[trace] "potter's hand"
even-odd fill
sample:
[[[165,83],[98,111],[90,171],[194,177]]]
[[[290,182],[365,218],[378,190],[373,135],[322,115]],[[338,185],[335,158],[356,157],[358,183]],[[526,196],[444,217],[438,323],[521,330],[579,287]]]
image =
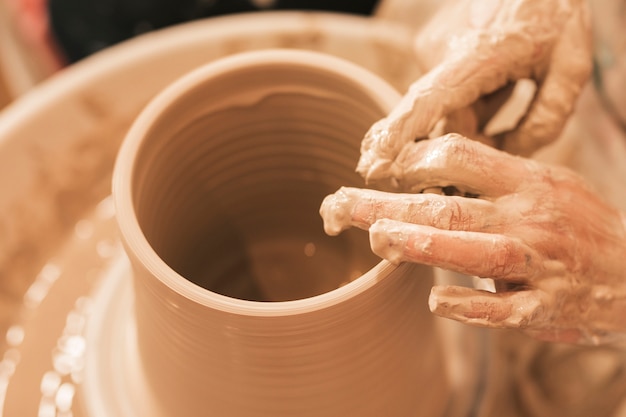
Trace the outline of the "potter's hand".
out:
[[[458,0],[454,6],[446,6],[423,30],[417,37],[416,48],[428,72],[414,83],[398,105],[388,116],[373,125],[362,142],[360,159],[357,170],[369,182],[396,185],[400,167],[394,160],[406,144],[428,136],[438,122],[448,122],[449,127],[439,134],[454,132],[489,142],[482,130],[490,118],[512,91],[512,83],[521,79],[534,79],[538,87],[534,99],[516,129],[493,139],[491,144],[512,153],[526,156],[558,136],[568,115],[572,112],[575,101],[591,70],[591,50],[590,29],[586,0]]]
[[[550,166],[503,152],[455,134],[410,144],[398,157],[397,162],[403,169],[405,182],[413,194],[401,194],[345,187],[325,199],[321,209],[327,233],[335,234],[351,226],[369,229],[371,247],[376,254],[394,263],[415,262],[496,280],[496,293],[452,286],[434,287],[429,298],[430,310],[439,315],[471,324],[495,328],[519,328],[536,337],[545,340],[581,343],[598,343],[626,333],[626,246],[625,215],[601,201],[579,176],[566,168]],[[447,195],[429,194],[435,190],[443,190]]]

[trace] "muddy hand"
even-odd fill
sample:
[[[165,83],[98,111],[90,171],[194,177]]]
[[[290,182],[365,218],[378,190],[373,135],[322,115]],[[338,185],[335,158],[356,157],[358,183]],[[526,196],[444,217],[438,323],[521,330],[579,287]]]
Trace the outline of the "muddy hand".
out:
[[[328,234],[335,234],[351,226],[369,230],[372,251],[393,263],[414,262],[495,280],[497,291],[493,293],[462,287],[434,287],[430,296],[430,308],[436,314],[470,324],[495,328],[519,328],[539,339],[577,343],[599,343],[626,334],[626,235],[624,214],[604,203],[577,174],[565,168],[549,166],[500,151],[458,135],[447,136],[418,142],[404,149],[397,159],[410,193],[389,193],[367,189],[343,188],[325,199],[320,210]],[[429,194],[436,189],[444,193]]]
[[[527,155],[558,137],[591,70],[591,40],[589,19],[586,0],[541,0],[460,0],[452,7],[445,7],[423,30],[416,39],[416,49],[427,72],[412,85],[407,93],[387,117],[374,124],[363,139],[360,159],[357,170],[370,183],[389,183],[396,187],[401,168],[395,160],[404,146],[416,140],[428,137],[438,123],[463,118],[463,131],[454,122],[444,133],[457,132],[489,143],[482,130],[511,92],[513,83],[521,79],[533,79],[537,85],[536,94],[525,115],[514,130],[495,137],[490,144],[514,154]]]

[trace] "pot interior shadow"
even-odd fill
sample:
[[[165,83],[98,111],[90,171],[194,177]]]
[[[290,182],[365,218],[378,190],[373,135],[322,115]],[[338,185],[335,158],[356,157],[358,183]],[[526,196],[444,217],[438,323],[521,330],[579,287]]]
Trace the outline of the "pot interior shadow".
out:
[[[195,111],[199,115],[173,132],[159,133],[159,127],[186,110],[184,103],[167,112],[151,131],[152,140],[142,146],[151,148],[140,152],[134,184],[136,190],[134,202],[139,222],[151,246],[170,267],[190,281],[213,292],[240,299],[259,301],[283,301],[307,298],[333,290],[365,273],[380,260],[371,253],[366,231],[349,230],[336,237],[325,236],[319,210],[323,198],[343,185],[364,187],[363,180],[353,171],[359,156],[360,140],[373,121],[380,117],[367,97],[332,95],[332,83],[325,82],[328,91],[272,93],[257,101],[212,112]],[[196,97],[185,106],[202,106]]]

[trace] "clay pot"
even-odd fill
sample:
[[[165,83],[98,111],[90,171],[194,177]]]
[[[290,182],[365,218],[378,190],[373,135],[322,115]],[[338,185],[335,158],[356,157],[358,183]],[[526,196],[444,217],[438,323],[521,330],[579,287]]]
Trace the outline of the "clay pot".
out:
[[[424,270],[412,265],[394,266],[371,255],[366,232],[352,230],[337,237],[325,237],[318,211],[322,198],[342,185],[363,186],[362,179],[354,172],[362,136],[372,123],[386,114],[400,95],[375,75],[344,60],[317,53],[292,50],[269,50],[236,55],[208,64],[179,80],[154,99],[134,123],[121,149],[114,172],[114,196],[118,221],[133,269],[137,350],[142,363],[140,379],[155,399],[151,410],[166,416],[388,416],[441,415],[447,393],[439,351],[424,297],[431,280]]]

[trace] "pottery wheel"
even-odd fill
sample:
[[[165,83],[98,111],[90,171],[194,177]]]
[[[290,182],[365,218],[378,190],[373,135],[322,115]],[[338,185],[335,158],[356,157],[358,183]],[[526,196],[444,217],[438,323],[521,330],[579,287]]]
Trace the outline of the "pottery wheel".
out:
[[[12,104],[0,114],[0,326],[0,417],[96,417],[99,402],[113,397],[117,402],[106,405],[114,416],[132,412],[132,405],[122,401],[129,396],[142,400],[142,390],[119,392],[132,386],[132,370],[124,374],[131,377],[117,385],[115,375],[132,365],[132,339],[123,337],[132,333],[132,320],[128,320],[132,295],[128,266],[113,218],[113,209],[109,194],[113,163],[124,134],[145,104],[169,83],[194,68],[221,57],[246,50],[281,47],[315,50],[346,58],[378,74],[402,92],[420,73],[413,51],[411,33],[405,28],[366,18],[319,13],[262,13],[210,19],[150,33],[102,52],[60,72]],[[516,376],[508,382],[490,378],[489,386],[503,392],[509,383],[518,392],[497,397],[513,405],[520,401],[542,405],[553,400],[557,416],[568,406],[572,410],[596,410],[607,401],[600,395],[543,397],[543,393],[570,389],[572,384],[561,384],[555,372],[567,375],[567,382],[578,381],[581,393],[603,393],[613,386],[618,394],[626,383],[613,371],[626,368],[623,351],[616,349],[586,351],[539,344],[506,333],[499,341],[501,356],[509,355],[507,364],[489,356],[499,370],[508,369]],[[577,117],[568,126],[562,140],[539,155],[541,159],[567,165],[579,171],[613,204],[626,210],[626,149],[623,134],[609,124],[588,90]],[[130,340],[129,354],[119,359],[109,347],[121,340]],[[104,393],[86,399],[84,386],[101,386]],[[458,339],[447,348],[466,352],[467,339]],[[517,415],[502,408],[494,407],[496,415]],[[546,377],[537,385],[537,362]]]
[[[108,405],[107,410],[124,415],[127,404],[118,400],[132,394],[119,392],[132,385],[128,380],[116,385],[114,375],[129,364],[108,355],[109,349],[132,324],[128,320],[132,295],[127,261],[121,246],[113,217],[114,211],[109,195],[111,174],[117,150],[127,129],[146,103],[166,85],[192,69],[220,57],[248,50],[279,47],[317,50],[348,59],[378,74],[403,92],[419,72],[411,47],[411,34],[405,29],[366,18],[319,13],[284,13],[280,12],[226,17],[196,22],[147,34],[95,55],[57,74],[7,108],[0,117],[0,214],[0,332],[5,335],[4,352],[0,354],[0,416],[70,417],[75,416],[95,417],[98,399],[86,399],[82,387],[92,375],[100,375],[94,383],[117,398],[118,404]],[[139,402],[143,393],[131,392]],[[84,370],[98,366],[98,370],[90,373]]]

